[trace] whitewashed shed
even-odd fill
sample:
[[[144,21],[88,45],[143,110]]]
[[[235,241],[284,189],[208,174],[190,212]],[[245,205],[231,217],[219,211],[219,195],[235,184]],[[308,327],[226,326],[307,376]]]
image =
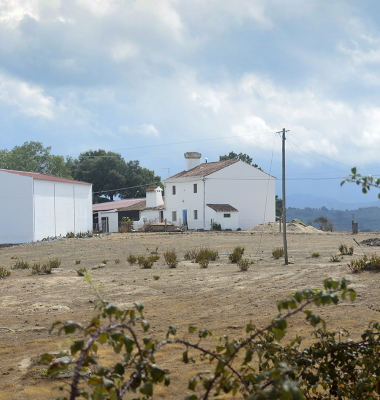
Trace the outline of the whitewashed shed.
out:
[[[60,235],[64,236],[69,232],[77,233],[81,232],[92,231],[92,184],[44,174],[0,169],[0,213],[1,217],[0,244],[11,243],[21,243],[30,242]]]

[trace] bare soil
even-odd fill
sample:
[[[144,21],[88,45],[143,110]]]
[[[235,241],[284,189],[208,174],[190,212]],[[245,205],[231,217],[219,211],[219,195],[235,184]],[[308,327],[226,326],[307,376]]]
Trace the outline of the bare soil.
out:
[[[348,262],[363,255],[363,251],[368,255],[380,253],[380,249],[362,245],[362,249],[353,242],[378,237],[376,233],[362,233],[354,236],[348,233],[322,233],[318,231],[288,229],[289,266],[285,266],[283,259],[273,260],[272,249],[283,246],[282,235],[275,229],[270,230],[263,227],[246,232],[149,233],[114,234],[99,238],[77,239],[29,244],[0,248],[0,266],[11,270],[17,260],[45,263],[50,259],[58,258],[62,264],[49,275],[31,275],[30,270],[12,270],[11,276],[0,280],[0,400],[27,399],[34,400],[55,399],[61,394],[55,389],[60,382],[36,376],[36,367],[29,369],[30,364],[43,352],[56,351],[58,345],[65,346],[66,337],[47,333],[51,325],[56,320],[74,320],[85,323],[93,316],[92,295],[86,282],[76,274],[76,268],[87,268],[96,283],[103,285],[104,298],[119,305],[132,306],[134,301],[142,301],[146,308],[146,317],[152,326],[151,337],[164,340],[168,325],[176,325],[179,337],[191,338],[186,329],[190,324],[210,329],[218,336],[227,334],[233,337],[243,337],[246,323],[251,320],[259,326],[265,326],[277,314],[276,302],[303,287],[322,287],[323,279],[330,276],[336,278],[349,277],[358,294],[356,302],[345,301],[336,306],[331,306],[318,310],[330,329],[348,329],[352,338],[356,339],[371,319],[380,321],[380,275],[369,272],[352,275],[347,266]],[[172,346],[163,350],[156,360],[159,365],[169,370],[172,382],[169,388],[159,387],[155,393],[155,399],[183,399],[187,393],[187,380],[199,366],[182,366],[179,346]],[[203,270],[197,264],[184,260],[185,250],[207,246],[218,251],[220,258]],[[151,269],[141,269],[136,265],[127,264],[128,254],[149,255],[157,246],[160,259]],[[297,333],[305,339],[305,345],[312,340],[310,326],[301,315],[292,320],[285,341]],[[229,263],[228,256],[236,246],[245,247],[245,256],[254,262],[246,272],[239,272],[237,265]],[[175,249],[181,261],[176,269],[168,269],[161,254],[168,249]],[[331,256],[339,253],[338,248],[341,243],[355,247],[354,256],[344,256],[342,262],[330,262]],[[102,350],[100,357],[105,366],[113,363],[114,358],[110,351]],[[105,268],[97,268],[103,260],[107,260]],[[311,253],[320,252],[320,258],[312,258]],[[125,398],[132,399],[136,395],[128,394]],[[216,340],[211,340],[210,345],[216,346]],[[152,275],[159,275],[156,281]]]

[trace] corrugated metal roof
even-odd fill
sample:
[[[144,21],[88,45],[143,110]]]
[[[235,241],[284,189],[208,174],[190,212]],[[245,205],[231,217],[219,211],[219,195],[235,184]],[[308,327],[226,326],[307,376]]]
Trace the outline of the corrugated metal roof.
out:
[[[23,171],[8,170],[4,169],[0,169],[0,171],[30,177],[34,179],[41,180],[55,181],[59,182],[70,183],[75,183],[79,184],[92,185],[91,183],[84,182],[70,179],[61,177],[56,177],[56,176],[39,173]]]
[[[228,204],[205,204],[212,209],[217,212],[237,212],[238,210],[232,206]]]
[[[108,202],[101,203],[97,204],[93,204],[93,211],[97,212],[98,211],[104,211],[109,210],[126,208],[140,202],[145,201],[145,198],[133,198],[131,199],[126,199]]]

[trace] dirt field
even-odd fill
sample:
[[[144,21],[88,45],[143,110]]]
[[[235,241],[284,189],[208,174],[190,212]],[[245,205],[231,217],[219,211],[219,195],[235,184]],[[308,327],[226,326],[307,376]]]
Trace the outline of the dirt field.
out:
[[[44,262],[57,257],[63,264],[50,275],[31,275],[29,270],[12,270],[11,276],[0,281],[0,400],[25,399],[41,400],[58,398],[60,392],[52,390],[58,382],[39,377],[27,367],[40,353],[57,350],[57,344],[64,345],[66,337],[47,333],[53,321],[70,319],[82,322],[89,321],[93,313],[92,296],[85,281],[77,276],[76,269],[86,267],[97,284],[103,284],[105,298],[119,305],[130,306],[135,301],[142,301],[146,308],[146,317],[152,326],[151,337],[163,339],[169,325],[177,325],[179,332],[178,336],[190,338],[186,332],[189,324],[212,330],[218,335],[243,336],[246,323],[252,320],[259,326],[265,326],[276,314],[276,301],[301,288],[308,287],[320,287],[325,277],[350,277],[359,296],[353,304],[348,301],[319,310],[330,329],[347,328],[354,339],[370,320],[380,320],[380,275],[367,272],[357,275],[350,274],[346,263],[364,254],[353,241],[353,235],[346,233],[288,232],[289,266],[283,266],[283,259],[274,260],[271,253],[274,248],[282,246],[282,235],[256,229],[250,232],[212,232],[173,234],[157,233],[114,234],[100,238],[72,239],[0,248],[0,266],[10,270],[17,258],[31,263]],[[187,380],[197,368],[181,365],[179,347],[165,349],[156,360],[160,366],[169,369],[172,382],[170,388],[158,387],[155,399],[183,399],[187,393]],[[204,269],[189,261],[184,261],[184,252],[189,249],[206,246],[219,252],[220,258]],[[137,265],[131,266],[126,261],[128,254],[147,255],[157,247],[161,258],[152,269],[140,269]],[[238,245],[245,247],[245,255],[255,262],[247,272],[240,272],[235,264],[229,264],[228,255]],[[301,316],[291,322],[289,332],[285,339],[297,333],[306,339],[305,344],[311,340],[311,329]],[[340,243],[355,247],[354,257],[344,256],[344,261],[337,263],[330,262],[331,255],[337,254]],[[176,269],[168,269],[161,254],[168,249],[175,249],[181,260]],[[379,234],[365,233],[354,236],[357,241],[380,236]],[[105,351],[101,353],[105,365],[112,363],[111,353]],[[380,248],[361,246],[368,256]],[[105,260],[109,260],[104,268],[90,270]],[[319,252],[321,257],[316,259],[311,257],[312,252]],[[157,275],[161,278],[155,281],[152,275]],[[80,266],[74,263],[80,259]]]

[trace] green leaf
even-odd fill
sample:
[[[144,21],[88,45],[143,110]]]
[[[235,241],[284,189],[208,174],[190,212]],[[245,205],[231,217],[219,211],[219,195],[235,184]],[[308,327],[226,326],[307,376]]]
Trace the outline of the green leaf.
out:
[[[63,328],[66,334],[74,333],[77,327],[77,324],[75,322],[71,321],[67,321],[64,326]]]
[[[105,309],[106,313],[109,315],[115,314],[117,307],[113,304],[108,304]]]
[[[141,314],[144,308],[144,306],[142,302],[135,302],[134,304],[139,313]]]
[[[106,333],[101,333],[99,336],[99,342],[102,344],[106,343],[108,337]]]
[[[198,328],[194,326],[189,326],[188,331],[190,332],[188,333],[192,333]]]
[[[184,351],[182,357],[182,361],[187,364],[189,362],[188,355],[188,351]]]
[[[78,340],[80,341],[75,341],[73,345],[70,348],[72,356],[73,354],[74,356],[77,352],[82,350],[84,345],[84,340]]]
[[[357,168],[355,167],[354,166],[351,170],[352,174],[355,175],[356,175],[357,171]]]
[[[133,347],[135,343],[133,339],[127,335],[124,335],[123,340],[126,350],[129,354],[131,351],[132,353]]]
[[[274,333],[275,340],[280,341],[285,335],[286,331],[282,329],[280,329],[274,328],[273,331],[273,335]]]
[[[164,381],[165,386],[169,386],[170,384],[170,377],[169,376],[165,376],[165,383]]]
[[[45,353],[41,355],[39,362],[39,364],[50,364],[53,359],[53,356],[52,355],[48,353]]]
[[[171,325],[171,327],[170,325],[166,336],[167,338],[171,335],[175,336],[177,331],[177,328],[176,327]]]
[[[189,390],[193,390],[194,391],[197,385],[197,381],[195,377],[192,377],[189,381],[188,388]]]
[[[242,364],[247,364],[251,362],[253,353],[253,350],[252,349],[248,349],[246,352],[246,357],[245,355],[244,363]]]
[[[116,373],[120,375],[123,375],[124,373],[124,367],[121,363],[117,363],[115,366],[114,370],[115,372]]]
[[[196,395],[193,395],[185,397],[185,400],[198,400],[198,397]]]
[[[140,388],[140,392],[145,395],[150,396],[154,395],[153,394],[153,387],[152,382],[148,381]]]
[[[145,333],[146,332],[149,330],[150,326],[150,325],[146,320],[142,320],[141,325]]]
[[[151,374],[154,383],[161,382],[162,382],[165,376],[165,372],[160,367],[155,364],[154,363],[151,367]]]
[[[223,371],[224,367],[225,364],[221,361],[219,360],[216,368],[215,371],[216,374],[220,374]]]

